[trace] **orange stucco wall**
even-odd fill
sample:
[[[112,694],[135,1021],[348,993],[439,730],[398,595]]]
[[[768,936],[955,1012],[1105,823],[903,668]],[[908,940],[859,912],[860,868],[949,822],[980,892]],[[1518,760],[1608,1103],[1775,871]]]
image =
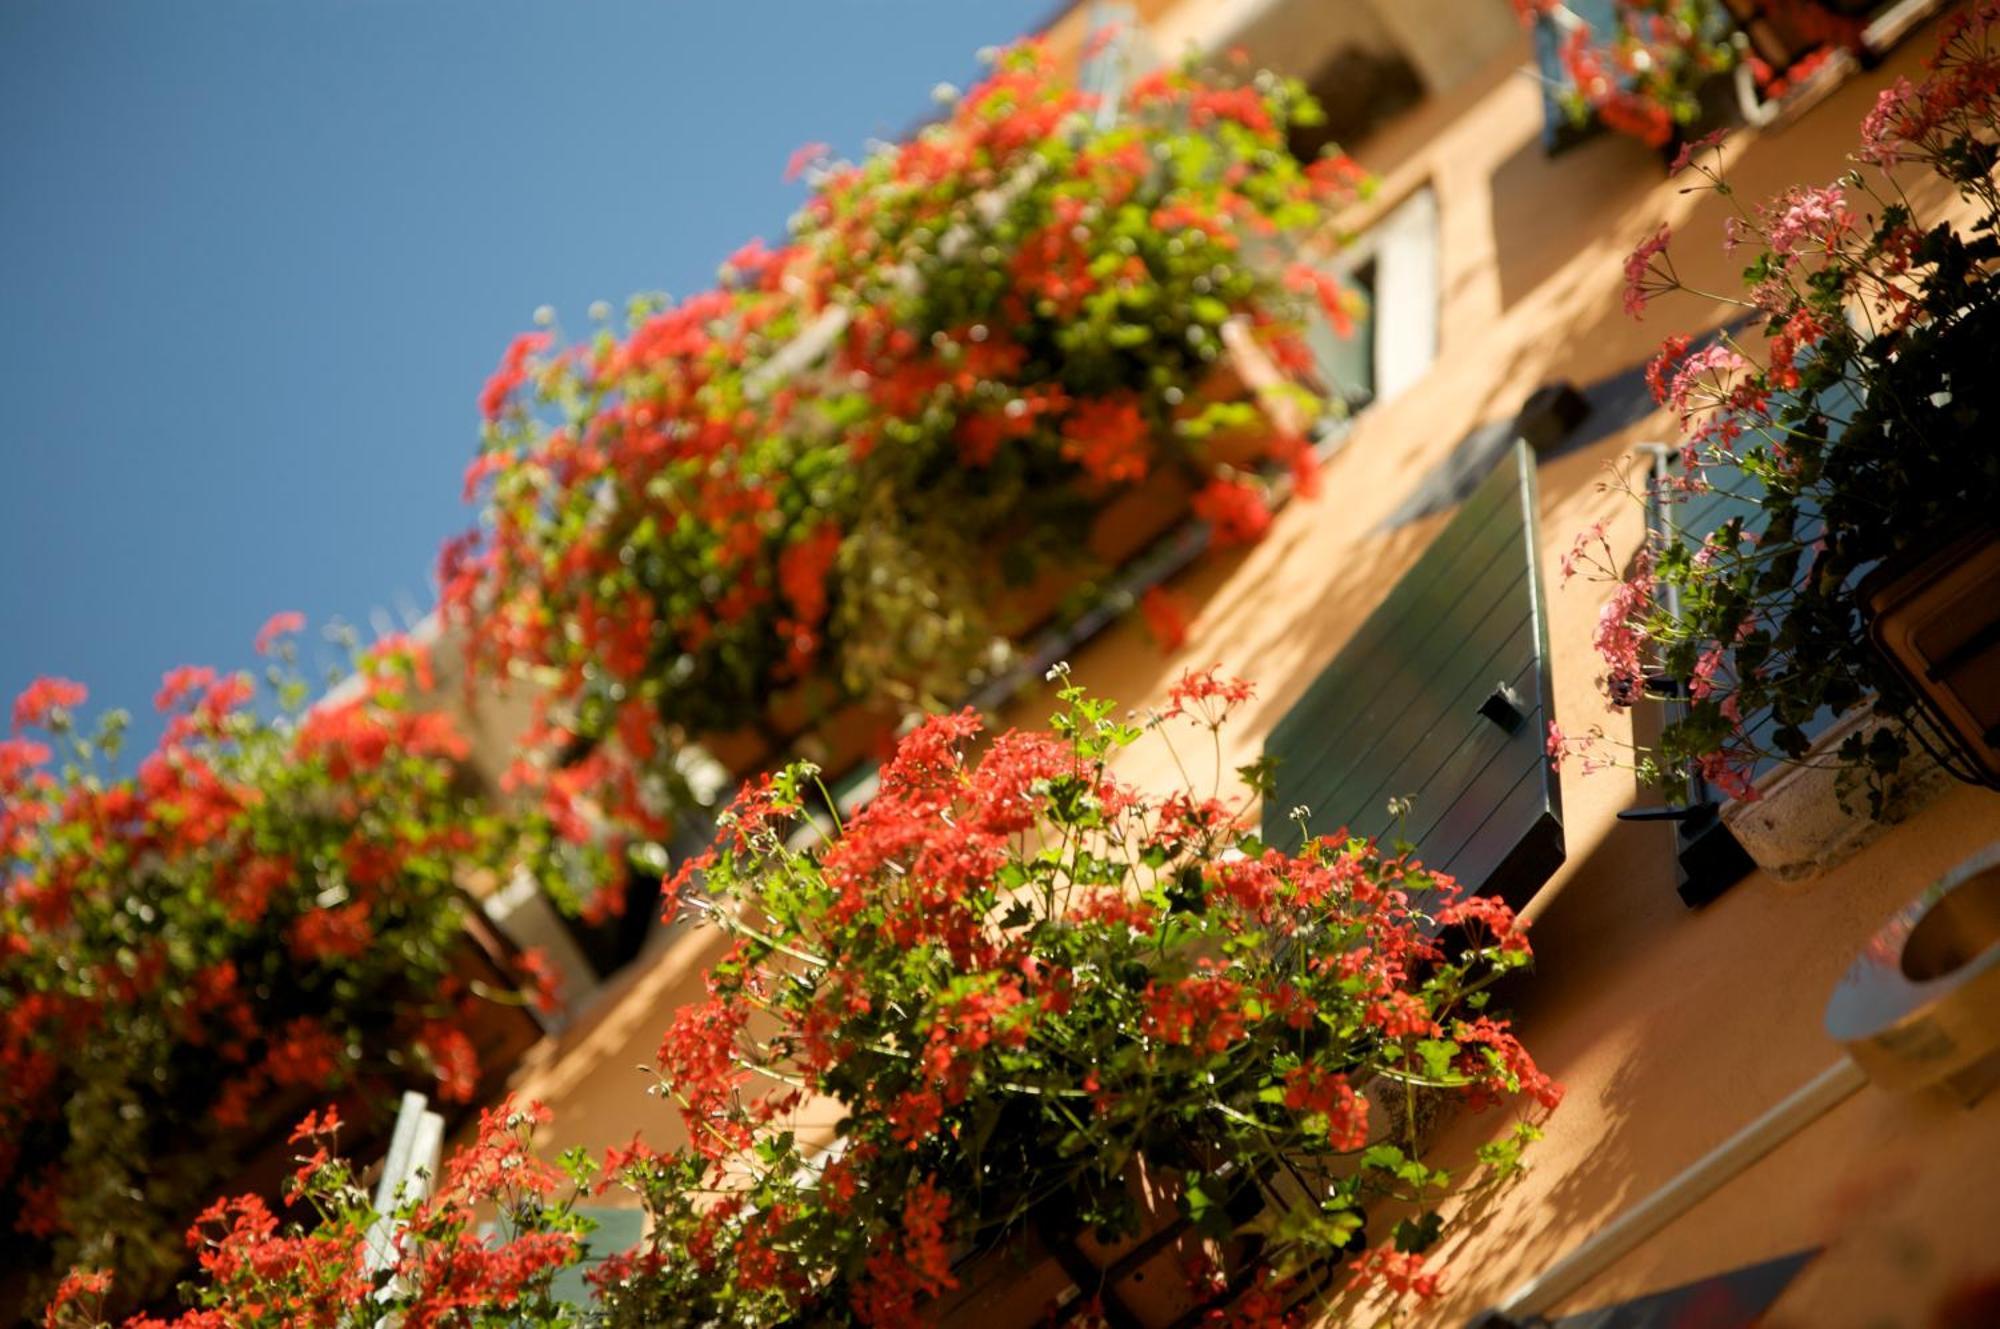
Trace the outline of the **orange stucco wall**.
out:
[[[1137,707],[1157,702],[1183,667],[1215,661],[1259,681],[1261,697],[1231,738],[1243,760],[1413,561],[1443,519],[1381,535],[1379,523],[1473,426],[1509,417],[1532,389],[1553,377],[1584,383],[1644,361],[1662,334],[1717,324],[1727,309],[1682,297],[1633,322],[1620,310],[1622,256],[1659,221],[1675,224],[1679,269],[1693,284],[1728,290],[1734,266],[1719,247],[1724,201],[1665,181],[1659,160],[1629,141],[1604,136],[1552,161],[1539,147],[1540,105],[1523,44],[1370,142],[1359,155],[1383,176],[1384,206],[1427,182],[1439,203],[1442,323],[1439,361],[1418,386],[1367,411],[1328,470],[1321,499],[1288,506],[1256,549],[1207,556],[1176,583],[1200,608],[1189,642],[1167,660],[1130,625],[1106,633],[1072,661],[1080,682]],[[1649,799],[1624,774],[1563,775],[1568,861],[1532,904],[1538,971],[1512,993],[1525,1041],[1569,1090],[1525,1176],[1456,1228],[1444,1251],[1447,1294],[1412,1322],[1451,1325],[1499,1297],[1828,1064],[1838,1054],[1820,1029],[1825,999],[1855,950],[1896,907],[1957,861],[2000,836],[2000,796],[1958,787],[1821,879],[1792,886],[1755,874],[1703,911],[1687,912],[1674,893],[1668,829],[1615,822],[1615,811]],[[1563,1310],[1581,1310],[1813,1245],[1827,1247],[1775,1308],[1783,1325],[1921,1325],[1945,1290],[1975,1275],[2000,1276],[2000,1093],[1973,1108],[1866,1088],[1605,1273]],[[520,1086],[557,1109],[553,1146],[620,1144],[636,1130],[667,1146],[676,1130],[643,1074],[671,1008],[696,991],[700,939],[683,937],[625,982],[584,1026],[539,1056]],[[1590,635],[1603,588],[1580,581],[1562,588],[1554,566],[1576,530],[1605,517],[1624,550],[1641,537],[1638,506],[1599,483],[1636,441],[1672,438],[1671,422],[1659,417],[1592,448],[1543,463],[1540,486],[1558,717],[1573,733],[1598,720],[1616,737],[1627,720],[1602,708]],[[1884,81],[1913,69],[1929,38],[1921,32],[1881,69],[1857,78],[1792,125],[1732,140],[1731,177],[1748,200],[1839,173],[1859,119]],[[1474,1117],[1450,1125],[1438,1146],[1460,1159],[1502,1122]],[[1163,755],[1138,749],[1125,774],[1159,786],[1172,780]],[[1047,707],[1030,697],[1008,718],[1036,723]]]

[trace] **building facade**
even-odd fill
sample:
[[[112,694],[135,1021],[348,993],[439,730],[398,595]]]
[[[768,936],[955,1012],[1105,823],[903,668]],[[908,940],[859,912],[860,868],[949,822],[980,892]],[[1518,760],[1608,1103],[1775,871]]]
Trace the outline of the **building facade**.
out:
[[[1741,266],[1721,244],[1728,200],[1667,177],[1660,156],[1624,137],[1598,134],[1552,154],[1534,41],[1504,0],[1148,0],[1133,6],[1076,6],[1045,34],[1056,49],[1081,52],[1107,20],[1128,24],[1130,62],[1231,46],[1322,91],[1341,142],[1381,183],[1327,261],[1370,302],[1355,345],[1328,346],[1322,372],[1355,406],[1351,419],[1324,441],[1323,493],[1289,502],[1254,548],[1201,553],[1170,579],[1196,607],[1186,641],[1166,656],[1129,621],[1062,647],[1080,683],[1138,709],[1159,705],[1181,670],[1215,662],[1259,685],[1249,717],[1229,735],[1232,763],[1254,759],[1275,731],[1293,754],[1344,744],[1317,814],[1357,825],[1398,797],[1419,849],[1501,877],[1533,923],[1536,970],[1504,994],[1528,1046],[1568,1091],[1522,1177],[1483,1202],[1440,1253],[1445,1288],[1412,1322],[1457,1325],[1497,1302],[1842,1057],[1824,1022],[1829,994],[1884,921],[1926,886],[2000,837],[2000,798],[1947,783],[1857,848],[1803,820],[1776,829],[1802,869],[1711,879],[1687,904],[1675,822],[1620,820],[1619,813],[1659,801],[1623,771],[1543,773],[1539,737],[1547,722],[1643,739],[1657,707],[1607,708],[1592,638],[1605,588],[1558,572],[1575,534],[1599,521],[1627,555],[1644,541],[1648,512],[1607,480],[1678,436],[1638,379],[1662,335],[1723,327],[1737,311],[1683,297],[1630,318],[1622,306],[1624,256],[1664,222],[1680,237],[1674,255],[1689,286],[1725,291]],[[1556,1315],[1589,1311],[1806,1251],[1812,1255],[1775,1294],[1769,1324],[1922,1326],[1959,1288],[2000,1273],[2000,1099],[1867,1086],[1813,1120],[1551,1308]],[[676,1124],[643,1075],[671,1010],[698,995],[712,941],[670,931],[525,1067],[515,1087],[555,1110],[552,1147],[672,1143]],[[1917,71],[1928,42],[1921,24],[1871,68],[1848,70],[1765,126],[1736,129],[1725,148],[1729,177],[1745,201],[1838,176],[1879,89]],[[1533,556],[1493,593],[1524,604],[1526,630],[1473,661],[1488,603],[1445,597],[1438,632],[1397,631],[1378,617],[1493,484],[1528,505],[1517,527]],[[1477,1114],[1446,1123],[1438,1145],[1446,1162],[1464,1161],[1506,1122]],[[1492,738],[1478,706],[1504,682],[1527,723]],[[1051,702],[1034,686],[1003,705],[1006,722],[1039,724]],[[1167,783],[1172,773],[1141,748],[1122,774],[1142,786]],[[1575,388],[1535,452],[1514,443],[1543,429],[1551,384]],[[1359,696],[1347,706],[1313,701],[1330,668]],[[1446,581],[1511,557],[1503,539],[1452,572]],[[1425,705],[1444,718],[1405,733]]]

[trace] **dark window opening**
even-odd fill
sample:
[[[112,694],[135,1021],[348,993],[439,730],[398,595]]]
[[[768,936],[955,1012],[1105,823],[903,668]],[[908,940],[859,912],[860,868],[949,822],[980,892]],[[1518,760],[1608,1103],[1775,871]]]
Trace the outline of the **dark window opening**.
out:
[[[1321,125],[1293,128],[1289,138],[1291,150],[1303,162],[1316,160],[1325,146],[1336,145],[1350,149],[1387,121],[1418,103],[1424,95],[1423,83],[1414,67],[1398,53],[1373,51],[1350,45],[1338,50],[1305,81],[1327,117]]]

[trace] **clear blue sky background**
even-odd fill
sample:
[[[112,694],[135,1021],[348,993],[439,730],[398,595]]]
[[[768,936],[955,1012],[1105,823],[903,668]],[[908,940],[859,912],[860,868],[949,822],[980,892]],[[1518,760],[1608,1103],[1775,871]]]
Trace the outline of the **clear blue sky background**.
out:
[[[1007,41],[1048,16],[1052,0],[171,0],[7,0],[0,14],[0,706],[41,672],[77,677],[152,733],[150,697],[162,672],[176,663],[251,664],[250,637],[272,611],[301,609],[317,629],[338,616],[366,630],[372,611],[430,607],[436,545],[468,522],[458,479],[476,444],[476,395],[506,341],[548,303],[575,333],[591,300],[707,286],[719,261],[753,234],[775,240],[804,190],[781,180],[790,151],[812,139],[854,155],[870,137],[895,138],[929,110],[933,84],[972,78],[978,46]]]

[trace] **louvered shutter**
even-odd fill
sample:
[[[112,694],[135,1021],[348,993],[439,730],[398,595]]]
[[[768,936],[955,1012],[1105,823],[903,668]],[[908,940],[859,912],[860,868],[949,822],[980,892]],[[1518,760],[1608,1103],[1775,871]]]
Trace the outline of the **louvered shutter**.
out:
[[[1431,867],[1451,873],[1469,888],[1524,904],[1565,858],[1559,786],[1545,754],[1545,736],[1552,713],[1544,596],[1540,574],[1534,460],[1526,445],[1516,442],[1349,643],[1271,732],[1264,751],[1276,759],[1275,792],[1263,808],[1264,837],[1279,848],[1295,849],[1302,839],[1291,809],[1308,808],[1307,830],[1317,836],[1346,827],[1354,834],[1411,841]],[[1400,824],[1389,803],[1403,797],[1412,802]]]

